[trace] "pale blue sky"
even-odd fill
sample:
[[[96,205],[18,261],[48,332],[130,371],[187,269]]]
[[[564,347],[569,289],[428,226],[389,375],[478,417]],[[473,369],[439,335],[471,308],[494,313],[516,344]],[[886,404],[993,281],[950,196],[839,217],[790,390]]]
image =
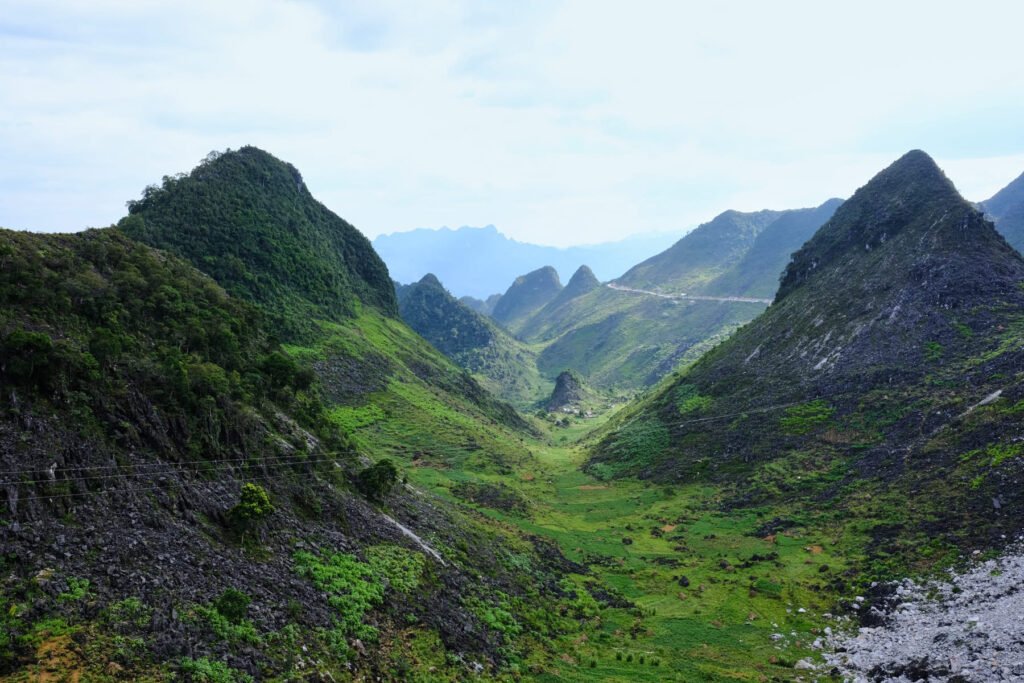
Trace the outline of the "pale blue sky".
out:
[[[414,2],[391,0],[348,2],[196,2],[0,0],[0,226],[38,230],[72,230],[112,223],[124,213],[124,202],[164,175],[188,170],[211,150],[255,144],[296,165],[317,197],[369,235],[421,227],[494,224],[518,240],[560,245],[613,240],[635,232],[683,231],[725,209],[792,208],[848,195],[880,168],[912,147],[930,152],[969,199],[982,200],[1024,171],[1024,78],[1019,39],[1024,3],[1015,2],[724,2]]]

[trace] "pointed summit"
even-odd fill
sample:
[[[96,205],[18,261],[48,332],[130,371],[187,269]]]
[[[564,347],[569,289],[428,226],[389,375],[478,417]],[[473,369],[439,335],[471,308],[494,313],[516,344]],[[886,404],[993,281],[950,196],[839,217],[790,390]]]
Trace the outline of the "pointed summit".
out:
[[[550,266],[545,266],[516,279],[495,306],[492,316],[511,330],[516,331],[516,327],[529,316],[540,309],[557,296],[563,288],[556,270]]]
[[[833,216],[793,257],[782,277],[776,300],[780,300],[816,273],[829,271],[831,267],[856,255],[865,256],[904,231],[923,233],[947,224],[942,220],[953,212],[965,217],[977,213],[959,194],[954,186],[928,154],[914,149],[900,158],[873,178],[837,210]]]
[[[428,273],[419,280],[417,284],[424,286],[435,287],[443,289],[443,285],[436,276],[432,273]]]
[[[590,268],[586,265],[581,265],[573,275],[566,286],[559,294],[558,299],[563,300],[571,299],[580,296],[600,287],[600,283]]]
[[[209,155],[187,175],[165,176],[162,186],[148,186],[140,200],[128,203],[129,214],[118,227],[134,239],[184,257],[234,295],[255,302],[277,320],[284,338],[310,332],[315,319],[339,321],[355,314],[360,303],[381,310],[385,315],[397,316],[397,302],[388,270],[364,235],[311,196],[296,168],[253,146]]]

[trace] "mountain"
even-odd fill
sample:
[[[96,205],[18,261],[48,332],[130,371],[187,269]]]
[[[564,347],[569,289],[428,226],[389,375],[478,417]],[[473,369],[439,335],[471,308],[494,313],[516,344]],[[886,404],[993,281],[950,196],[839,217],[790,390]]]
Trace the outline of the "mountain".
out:
[[[573,301],[587,294],[600,288],[601,284],[588,266],[582,265],[573,275],[567,285],[550,301],[539,310],[533,313],[518,330],[519,335],[525,339],[538,338],[543,334],[543,330],[566,318]]]
[[[537,371],[535,354],[513,338],[487,317],[467,307],[453,297],[433,274],[428,274],[415,284],[398,287],[399,309],[403,320],[441,352],[474,375],[484,386],[503,399],[524,406],[534,403],[549,390],[550,382],[543,380]]]
[[[295,168],[256,148],[249,147],[210,156],[189,174],[167,178],[161,188],[147,188],[140,202],[129,203],[129,215],[118,224],[120,230],[139,241],[184,257],[228,290],[260,307],[270,319],[275,336],[289,343],[289,351],[316,372],[325,388],[332,416],[344,429],[367,420],[382,420],[386,411],[395,415],[385,443],[372,444],[378,454],[402,455],[409,448],[461,458],[481,459],[476,443],[489,444],[490,468],[522,459],[523,450],[511,447],[508,434],[477,429],[480,424],[496,423],[515,432],[530,428],[512,408],[498,400],[400,321],[394,286],[383,264],[361,234],[310,196]],[[474,415],[475,421],[456,420],[451,430],[439,430],[426,425],[443,413]],[[397,427],[404,423],[408,433],[404,436]],[[373,274],[359,280],[358,273]]]
[[[581,265],[574,273],[567,284],[550,303],[557,305],[592,291],[600,286],[600,282],[596,277],[591,269],[586,265]]]
[[[577,373],[571,370],[565,370],[558,375],[555,381],[555,385],[545,405],[547,411],[557,411],[567,407],[579,408],[580,404],[591,399],[593,395],[586,386],[585,380]]]
[[[640,289],[656,289],[671,292],[685,292],[693,287],[707,282],[737,263],[751,247],[758,234],[781,215],[778,211],[765,210],[753,213],[746,213],[730,210],[701,225],[664,251],[634,266],[615,281],[619,284]]]
[[[471,296],[464,296],[459,298],[459,301],[468,307],[478,312],[490,316],[494,308],[501,297],[501,294],[492,294],[485,300],[478,299]]]
[[[775,220],[768,224],[755,238],[749,249],[735,265],[699,290],[704,293],[772,299],[778,286],[779,277],[788,264],[793,253],[815,234],[818,228],[829,220],[842,203],[841,199],[831,199],[816,208],[785,211]]]
[[[998,231],[1004,236],[1011,245],[1019,251],[1024,252],[1024,173],[990,199],[982,203],[982,209],[994,222]]]
[[[578,297],[568,298],[564,293],[517,327],[518,336],[532,344],[543,345],[537,360],[541,371],[550,376],[569,366],[583,374],[593,385],[605,389],[627,390],[653,385],[677,365],[695,359],[712,344],[761,312],[774,293],[779,277],[790,257],[841,204],[841,200],[830,200],[817,208],[749,213],[727,211],[687,235],[669,249],[637,265],[610,286],[593,288]]]
[[[275,323],[254,305],[238,300],[183,259],[135,242],[116,229],[39,236],[0,230],[0,493],[0,557],[4,578],[0,591],[0,677],[17,681],[47,677],[89,680],[285,680],[392,670],[392,649],[415,651],[426,641],[432,653],[404,659],[403,670],[456,681],[473,661],[481,674],[502,670],[530,644],[494,626],[495,609],[511,621],[546,610],[572,610],[549,546],[542,555],[531,543],[398,482],[400,474],[390,462],[371,463],[328,405],[342,378],[319,379],[316,370],[275,341]],[[549,636],[578,630],[569,618],[544,622]],[[417,398],[445,419],[444,404],[423,390]],[[360,364],[382,363],[384,347],[364,352]],[[365,381],[368,369],[349,365],[349,384]],[[463,420],[471,413],[447,411]]]
[[[546,266],[516,278],[497,302],[491,316],[508,329],[514,332],[528,317],[542,308],[554,299],[563,289],[557,272],[552,266]]]
[[[387,268],[361,233],[313,198],[296,168],[255,147],[244,147],[231,153],[212,153],[190,173],[165,177],[161,186],[148,186],[140,200],[129,202],[129,217],[119,227],[132,238],[185,257],[224,286],[231,293],[256,303],[283,322],[308,328],[307,321],[314,318],[331,318],[355,315],[355,301],[376,308],[386,315],[397,316],[397,307]]]
[[[879,524],[873,554],[907,558],[924,534],[950,544],[990,543],[1020,526],[1024,499],[1015,483],[1023,472],[1016,419],[1024,398],[1024,355],[1019,342],[1024,326],[1024,262],[978,211],[965,201],[926,153],[913,150],[857,190],[791,259],[773,303],[765,312],[626,413],[594,449],[588,468],[605,476],[633,475],[665,481],[735,482],[735,504],[758,505],[801,497],[860,520],[861,528]]]
[[[392,277],[401,282],[415,282],[428,272],[436,274],[457,296],[469,295],[481,299],[502,291],[518,276],[546,265],[552,265],[562,278],[568,277],[581,263],[588,263],[600,279],[609,279],[617,276],[639,261],[662,250],[678,238],[677,234],[636,235],[619,241],[601,244],[559,248],[519,242],[506,237],[493,226],[481,228],[462,227],[456,230],[444,228],[438,230],[422,229],[379,236],[373,242],[374,247],[387,264]]]

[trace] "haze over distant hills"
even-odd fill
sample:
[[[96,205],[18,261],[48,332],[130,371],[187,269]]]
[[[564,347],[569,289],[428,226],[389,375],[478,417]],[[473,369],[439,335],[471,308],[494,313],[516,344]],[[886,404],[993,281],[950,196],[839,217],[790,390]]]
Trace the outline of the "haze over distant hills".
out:
[[[635,235],[616,242],[560,248],[519,242],[507,237],[491,225],[480,228],[472,227],[432,229],[421,229],[378,236],[373,242],[374,248],[385,262],[393,279],[403,283],[415,282],[431,272],[457,297],[469,295],[481,299],[503,291],[519,276],[547,265],[552,266],[563,280],[568,280],[581,265],[588,265],[600,281],[608,280],[619,276],[635,264],[663,250],[678,239],[681,232]]]

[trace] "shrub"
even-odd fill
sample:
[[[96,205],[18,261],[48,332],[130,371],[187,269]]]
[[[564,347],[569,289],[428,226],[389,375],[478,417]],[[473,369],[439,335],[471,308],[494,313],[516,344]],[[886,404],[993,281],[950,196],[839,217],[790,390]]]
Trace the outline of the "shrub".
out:
[[[261,521],[275,511],[266,490],[258,484],[246,483],[242,488],[239,503],[230,509],[228,515],[233,525],[244,533],[258,525]]]
[[[356,483],[360,491],[371,500],[381,500],[391,491],[398,479],[398,471],[396,467],[389,459],[385,458],[359,472]]]
[[[213,607],[232,624],[239,624],[246,617],[251,598],[243,592],[230,587],[222,593],[213,603]]]
[[[186,658],[181,661],[181,673],[185,675],[186,679],[198,683],[245,683],[254,680],[249,675],[235,670],[221,662],[204,658],[196,659]]]
[[[829,420],[832,416],[835,409],[820,398],[806,403],[791,407],[786,410],[785,415],[779,422],[783,432],[789,435],[803,435],[808,433]]]

